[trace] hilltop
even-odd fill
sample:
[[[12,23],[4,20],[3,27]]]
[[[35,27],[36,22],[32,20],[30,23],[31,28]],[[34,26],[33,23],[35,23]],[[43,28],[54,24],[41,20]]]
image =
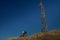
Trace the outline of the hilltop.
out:
[[[54,31],[44,32],[40,32],[29,36],[23,37],[11,38],[8,39],[11,40],[60,40],[60,30],[52,30]]]

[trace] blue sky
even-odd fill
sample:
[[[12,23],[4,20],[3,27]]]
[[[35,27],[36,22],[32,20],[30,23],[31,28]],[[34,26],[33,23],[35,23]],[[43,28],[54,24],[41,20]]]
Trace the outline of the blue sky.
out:
[[[39,6],[40,0],[0,0],[0,34],[1,40],[7,40],[7,38],[11,37],[15,37],[21,35],[21,33],[24,29],[25,30],[27,31],[27,35],[30,35],[41,31],[41,11]],[[46,17],[48,25],[48,28],[49,30],[60,29],[60,0],[43,0],[46,13]]]

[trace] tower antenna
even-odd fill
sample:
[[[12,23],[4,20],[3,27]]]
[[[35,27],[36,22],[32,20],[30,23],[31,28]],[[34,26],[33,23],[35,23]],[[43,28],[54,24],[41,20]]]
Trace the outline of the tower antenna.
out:
[[[44,7],[43,0],[41,0],[40,4],[41,10],[41,23],[42,27],[41,28],[41,32],[47,32],[48,30],[48,28],[46,20],[45,10]]]

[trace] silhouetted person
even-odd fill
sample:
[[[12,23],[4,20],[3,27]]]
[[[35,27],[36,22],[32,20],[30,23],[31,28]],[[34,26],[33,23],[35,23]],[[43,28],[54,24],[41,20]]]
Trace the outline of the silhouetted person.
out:
[[[22,31],[22,35],[18,36],[21,37],[22,37],[26,36],[27,32],[26,31]]]

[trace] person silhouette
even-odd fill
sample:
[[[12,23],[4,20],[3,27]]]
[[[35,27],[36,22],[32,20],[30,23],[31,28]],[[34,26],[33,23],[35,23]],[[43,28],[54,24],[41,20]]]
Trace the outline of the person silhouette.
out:
[[[22,35],[19,36],[22,37],[26,36],[27,32],[26,31],[22,31]]]

